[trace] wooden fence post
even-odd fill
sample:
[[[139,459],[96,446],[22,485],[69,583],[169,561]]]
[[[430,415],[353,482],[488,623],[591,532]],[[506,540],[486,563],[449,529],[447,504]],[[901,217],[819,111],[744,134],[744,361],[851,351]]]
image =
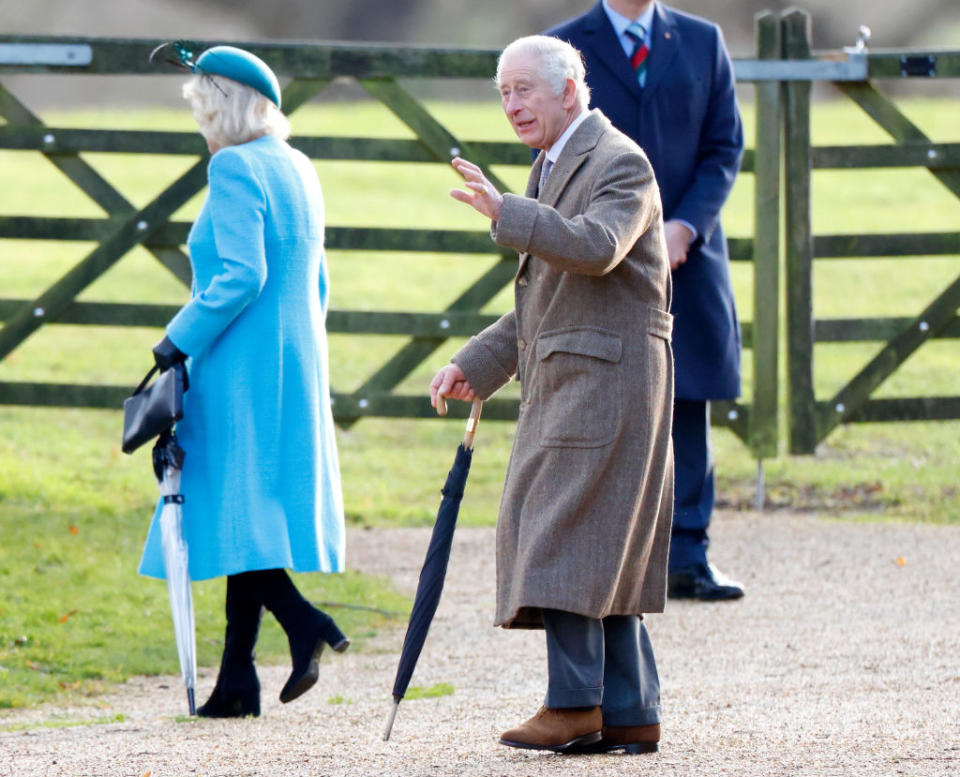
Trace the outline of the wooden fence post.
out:
[[[816,408],[813,377],[814,321],[812,292],[813,240],[811,217],[811,181],[812,159],[810,131],[810,103],[811,83],[807,81],[792,81],[786,87],[785,136],[785,156],[786,298],[789,419],[789,447],[791,453],[814,453],[817,441]],[[783,50],[786,59],[808,59],[811,55],[811,16],[803,11],[790,8],[782,17]]]
[[[759,81],[756,85],[756,112],[754,228],[755,234],[753,246],[754,306],[752,334],[754,387],[753,400],[749,421],[749,445],[758,461],[776,456],[778,451],[778,366],[780,231],[780,181],[783,86],[777,81]],[[780,21],[774,13],[764,12],[755,18],[758,59],[780,59],[782,55]]]

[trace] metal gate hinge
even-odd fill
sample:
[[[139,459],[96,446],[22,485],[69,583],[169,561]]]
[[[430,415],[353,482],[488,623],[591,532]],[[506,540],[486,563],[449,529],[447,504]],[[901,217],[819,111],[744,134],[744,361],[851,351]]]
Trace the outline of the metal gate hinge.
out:
[[[0,65],[39,66],[65,66],[84,67],[90,65],[93,59],[93,51],[91,46],[87,44],[10,43],[0,43]]]
[[[900,60],[900,73],[901,77],[934,77],[936,74],[936,57],[931,55],[919,55],[917,56],[902,56]]]

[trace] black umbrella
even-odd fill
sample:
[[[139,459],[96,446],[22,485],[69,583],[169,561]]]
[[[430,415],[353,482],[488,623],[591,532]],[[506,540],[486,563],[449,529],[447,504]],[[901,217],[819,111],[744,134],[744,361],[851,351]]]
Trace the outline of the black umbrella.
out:
[[[415,667],[422,650],[430,625],[438,606],[444,583],[458,513],[473,454],[473,441],[483,404],[482,400],[475,400],[467,423],[465,436],[457,451],[454,462],[442,491],[443,495],[420,576],[414,602],[402,648],[393,690],[393,702],[383,737],[385,741],[389,739],[399,705],[407,690]],[[446,406],[442,397],[438,397],[437,410],[440,415],[446,415]]]

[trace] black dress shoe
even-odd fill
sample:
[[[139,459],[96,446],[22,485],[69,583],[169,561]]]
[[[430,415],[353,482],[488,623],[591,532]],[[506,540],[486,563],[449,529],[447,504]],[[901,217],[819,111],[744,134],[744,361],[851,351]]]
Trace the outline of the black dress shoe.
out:
[[[715,601],[739,599],[744,595],[743,587],[739,582],[729,579],[709,563],[706,567],[699,565],[668,574],[668,597],[673,598],[697,599],[703,601]]]

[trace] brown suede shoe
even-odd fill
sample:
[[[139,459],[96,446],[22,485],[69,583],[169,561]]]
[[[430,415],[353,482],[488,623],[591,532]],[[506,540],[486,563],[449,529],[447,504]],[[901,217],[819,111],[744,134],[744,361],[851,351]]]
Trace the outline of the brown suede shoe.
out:
[[[658,752],[661,733],[660,724],[653,724],[644,726],[604,726],[602,730],[602,737],[598,742],[589,745],[571,748],[564,752],[573,753],[602,753],[622,749],[628,754],[638,754]]]
[[[599,742],[601,738],[602,716],[600,707],[581,709],[552,709],[542,706],[537,714],[521,725],[502,734],[499,742],[510,747],[561,752],[574,748],[582,748]]]

